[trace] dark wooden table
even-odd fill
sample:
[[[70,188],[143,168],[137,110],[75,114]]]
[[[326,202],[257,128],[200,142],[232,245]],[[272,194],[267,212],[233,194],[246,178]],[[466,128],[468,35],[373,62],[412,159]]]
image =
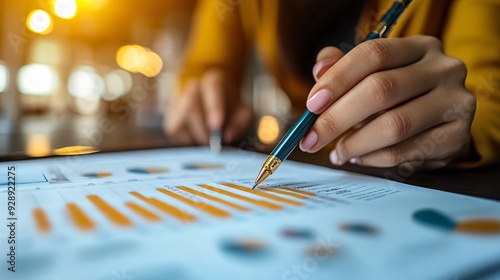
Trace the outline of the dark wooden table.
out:
[[[103,152],[171,147],[158,125],[149,127],[139,126],[131,119],[119,120],[121,119],[73,116],[69,117],[34,116],[23,118],[13,124],[13,129],[8,133],[0,134],[0,161],[10,161],[16,159],[28,159],[27,152],[32,144],[30,140],[34,135],[47,141],[46,145],[52,149],[73,145],[90,144],[97,147]],[[500,165],[477,169],[469,170],[446,169],[430,171],[421,171],[409,173],[403,172],[397,168],[366,168],[348,164],[337,169],[360,173],[398,181],[409,184],[461,194],[500,201]],[[297,150],[291,154],[290,159],[303,162],[334,168],[329,162],[327,151],[314,154],[307,154]],[[266,152],[273,147],[261,147],[256,149],[251,140],[239,147]],[[103,132],[103,123],[105,119],[110,121],[113,128]]]

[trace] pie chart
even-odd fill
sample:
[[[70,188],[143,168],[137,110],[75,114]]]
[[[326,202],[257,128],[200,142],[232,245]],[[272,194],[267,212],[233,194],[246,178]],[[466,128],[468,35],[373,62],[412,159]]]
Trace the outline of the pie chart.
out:
[[[90,173],[84,173],[80,175],[87,178],[94,178],[92,179],[100,178],[104,178],[112,176],[112,173],[106,172],[95,172]]]
[[[168,169],[160,167],[136,167],[132,168],[128,168],[127,171],[131,173],[140,174],[160,174],[167,173],[168,171]]]
[[[213,163],[188,163],[183,165],[183,168],[189,170],[194,170],[213,169],[223,169],[225,165]]]
[[[434,229],[446,232],[456,232],[471,235],[500,235],[500,219],[480,218],[468,219],[460,220],[456,220],[444,213],[434,209],[423,209],[415,212],[413,215],[413,219],[420,224],[434,228]]]

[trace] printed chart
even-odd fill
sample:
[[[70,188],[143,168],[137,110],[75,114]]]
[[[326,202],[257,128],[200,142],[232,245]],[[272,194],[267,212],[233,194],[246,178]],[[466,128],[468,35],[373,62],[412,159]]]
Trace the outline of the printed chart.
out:
[[[0,279],[86,279],[387,279],[448,279],[468,277],[498,264],[500,257],[500,242],[500,203],[416,187],[385,180],[288,161],[260,188],[252,190],[253,181],[266,155],[228,149],[218,156],[203,148],[187,148],[102,154],[13,162],[0,166],[14,165],[25,180],[17,186],[17,262],[15,275],[1,266]],[[0,201],[7,201],[6,185],[0,185]],[[6,221],[7,209],[2,207],[0,217]],[[1,256],[6,256],[4,244],[0,244]],[[2,229],[1,236],[8,234]]]

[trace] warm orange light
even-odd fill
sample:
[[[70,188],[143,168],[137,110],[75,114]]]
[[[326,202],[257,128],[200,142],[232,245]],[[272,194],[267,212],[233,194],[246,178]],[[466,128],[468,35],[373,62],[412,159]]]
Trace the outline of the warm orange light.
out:
[[[55,0],[54,5],[54,11],[55,15],[61,18],[68,19],[73,18],[75,15],[77,11],[77,4],[75,0]]]
[[[116,57],[116,61],[119,66],[125,70],[132,72],[138,72],[141,65],[145,59],[146,49],[141,46],[137,45],[127,45],[120,48],[117,52]]]
[[[78,6],[81,8],[96,10],[100,9],[107,5],[109,1],[110,0],[78,0]]]
[[[35,33],[41,34],[43,35],[48,34],[52,31],[53,27],[53,23],[51,18],[49,14],[46,12],[42,10],[34,10],[28,14],[26,25],[27,24],[28,29]]]
[[[139,71],[139,72],[148,77],[153,77],[159,74],[163,66],[163,63],[159,55],[153,52],[150,51],[146,53],[145,65],[144,63]]]
[[[263,116],[259,122],[257,134],[260,141],[265,144],[270,144],[274,143],[277,139],[279,135],[280,131],[280,129],[278,121],[275,117],[271,116]]]
[[[49,155],[51,152],[50,142],[48,137],[46,135],[42,134],[33,134],[28,136],[27,143],[26,148],[27,148],[26,152],[28,156],[35,157],[40,157]]]
[[[100,151],[96,148],[88,146],[69,146],[57,149],[56,148],[53,152],[57,155],[78,155],[89,154],[98,152]]]
[[[163,62],[159,55],[152,51],[139,45],[127,45],[120,48],[117,52],[116,57],[116,61],[119,66],[125,70],[135,73],[140,73],[148,77],[153,77],[159,74],[163,66]]]

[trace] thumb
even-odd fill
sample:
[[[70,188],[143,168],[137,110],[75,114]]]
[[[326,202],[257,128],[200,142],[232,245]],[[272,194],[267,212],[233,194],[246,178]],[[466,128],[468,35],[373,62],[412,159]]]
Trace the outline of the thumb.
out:
[[[318,54],[316,60],[317,61],[313,68],[313,75],[316,81],[331,67],[339,60],[345,55],[341,50],[335,47],[326,47],[321,50]]]

